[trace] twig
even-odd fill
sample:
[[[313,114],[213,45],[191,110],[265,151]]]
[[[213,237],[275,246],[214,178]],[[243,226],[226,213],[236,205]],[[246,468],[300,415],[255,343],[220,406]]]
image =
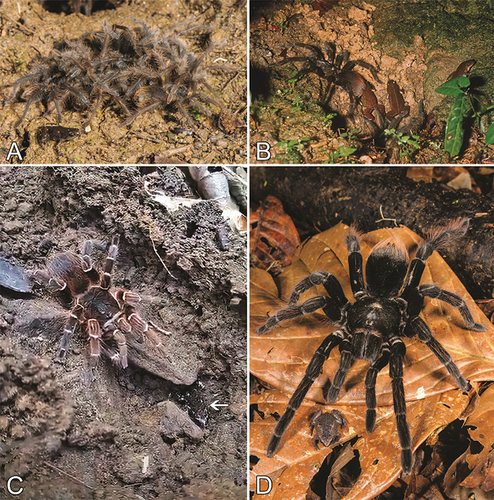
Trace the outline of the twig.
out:
[[[151,240],[154,251],[160,261],[170,276],[176,280],[178,280],[178,278],[173,275],[168,268],[158,253],[151,235],[151,230],[150,232],[150,240]]]
[[[398,227],[397,220],[395,219],[389,218],[385,218],[383,214],[382,207],[382,205],[380,205],[380,211],[381,219],[374,221],[377,223],[385,221],[393,221],[396,227],[397,225]]]
[[[44,461],[45,464],[50,467],[54,469],[60,473],[65,475],[72,479],[73,480],[81,484],[87,488],[94,491],[94,488],[84,483],[84,482],[69,474],[60,469],[46,461]]]

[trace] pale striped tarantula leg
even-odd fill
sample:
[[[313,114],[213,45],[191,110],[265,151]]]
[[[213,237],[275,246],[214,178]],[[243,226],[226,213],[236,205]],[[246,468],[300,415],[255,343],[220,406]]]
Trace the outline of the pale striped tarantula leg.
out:
[[[103,333],[100,327],[99,322],[95,319],[89,319],[87,323],[87,331],[89,336],[90,344],[90,366],[95,367],[101,351],[101,338]]]
[[[61,363],[65,357],[68,349],[68,345],[74,333],[79,320],[79,318],[84,309],[78,303],[72,310],[68,320],[63,331],[63,335],[60,344],[59,348],[53,360],[58,363]]]
[[[108,290],[111,284],[111,274],[113,267],[118,251],[119,239],[119,235],[115,235],[112,240],[108,253],[105,264],[103,277],[101,281],[101,289]]]

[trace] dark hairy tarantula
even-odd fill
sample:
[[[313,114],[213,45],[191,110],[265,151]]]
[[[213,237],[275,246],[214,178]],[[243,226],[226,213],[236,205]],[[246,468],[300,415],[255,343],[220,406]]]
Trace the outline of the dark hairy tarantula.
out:
[[[332,383],[328,382],[323,395],[328,404],[336,401],[343,383],[354,359],[366,359],[370,364],[365,380],[367,412],[366,417],[366,431],[373,432],[376,420],[376,399],[375,388],[377,375],[389,362],[389,373],[392,380],[393,402],[401,451],[401,461],[403,473],[410,474],[413,462],[410,431],[406,418],[406,407],[403,380],[403,359],[407,348],[401,338],[417,336],[443,364],[461,390],[467,390],[469,385],[448,353],[433,336],[431,330],[419,315],[423,308],[425,297],[441,300],[458,309],[468,329],[475,331],[486,331],[485,326],[476,323],[462,298],[432,284],[419,285],[427,258],[436,250],[466,233],[469,223],[467,218],[455,220],[443,227],[437,227],[419,247],[411,263],[404,245],[389,239],[375,246],[369,256],[365,268],[365,283],[363,273],[363,263],[357,231],[352,226],[347,234],[348,261],[351,286],[355,302],[348,301],[337,278],[328,272],[318,271],[303,279],[295,288],[285,309],[280,310],[255,332],[261,336],[283,321],[322,310],[338,329],[325,338],[310,361],[305,374],[290,400],[284,413],[275,428],[267,449],[267,456],[271,457],[276,453],[284,433],[311,386],[320,373],[333,348],[339,345],[340,363]],[[302,294],[314,286],[322,284],[329,295],[313,297],[299,305],[296,304]]]
[[[187,120],[190,126],[196,128],[188,109],[195,108],[211,117],[212,113],[203,103],[213,105],[223,111],[225,107],[207,81],[207,71],[204,66],[205,59],[218,44],[211,44],[199,55],[189,51],[185,42],[177,36],[176,32],[211,29],[203,26],[189,26],[179,25],[162,34],[156,29],[151,29],[144,22],[133,19],[139,26],[134,28],[118,25],[110,26],[105,19],[102,28],[83,35],[76,41],[65,41],[60,49],[53,49],[50,55],[37,62],[26,75],[15,82],[12,94],[4,103],[8,104],[13,101],[22,88],[21,98],[27,102],[22,115],[16,123],[16,129],[24,119],[31,105],[39,101],[46,106],[46,115],[56,110],[59,123],[62,119],[61,108],[69,104],[89,110],[89,116],[84,126],[89,125],[104,102],[114,105],[126,117],[120,125],[127,126],[138,116],[158,108],[180,112]],[[207,69],[230,70],[222,66],[211,66]]]
[[[357,66],[368,69],[377,82],[382,83],[377,74],[377,69],[372,65],[362,60],[350,60],[349,51],[343,51],[336,54],[336,48],[333,43],[325,42],[322,50],[316,46],[303,43],[296,43],[284,46],[281,56],[283,60],[270,66],[280,66],[292,62],[303,62],[302,67],[294,78],[296,79],[303,75],[310,73],[315,73],[327,82],[326,87],[321,96],[321,104],[326,104],[330,98],[335,85],[341,86],[350,96],[351,108],[349,114],[353,113],[357,99],[362,100],[369,118],[373,120],[372,111],[379,106],[372,90],[372,85],[359,73],[352,70]],[[307,51],[309,55],[286,57],[289,48],[299,48]]]
[[[71,339],[78,325],[89,335],[90,366],[95,366],[102,350],[114,361],[126,368],[128,364],[126,335],[132,335],[140,341],[145,334],[158,348],[162,347],[156,332],[161,330],[142,319],[135,306],[142,300],[138,294],[120,289],[111,290],[111,274],[118,251],[119,236],[114,236],[107,255],[102,277],[93,266],[89,254],[89,243],[85,245],[82,257],[70,252],[63,253],[55,257],[48,267],[48,273],[42,272],[36,273],[36,277],[47,283],[50,290],[65,294],[65,298],[71,301],[72,305],[69,318],[64,329],[60,347],[55,357],[56,361],[60,362],[64,359]],[[119,348],[117,352],[108,347],[107,343],[115,340]]]

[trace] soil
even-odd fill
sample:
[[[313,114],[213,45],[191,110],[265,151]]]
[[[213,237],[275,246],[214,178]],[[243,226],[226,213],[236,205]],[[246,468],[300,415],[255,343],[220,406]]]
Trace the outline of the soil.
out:
[[[29,500],[110,499],[245,499],[246,486],[246,235],[225,221],[222,209],[213,201],[204,200],[190,206],[180,205],[173,211],[152,199],[149,192],[160,190],[170,197],[193,197],[195,193],[181,170],[175,167],[46,167],[2,166],[0,172],[1,206],[0,256],[14,266],[3,267],[13,280],[2,279],[0,290],[0,469],[3,484],[13,475],[23,478],[11,484],[14,490],[24,487],[22,497]],[[63,303],[41,286],[35,271],[43,271],[56,254],[69,251],[79,253],[88,239],[95,268],[101,270],[112,235],[120,234],[120,245],[112,276],[112,286],[138,293],[143,298],[139,310],[143,318],[159,328],[158,337],[165,349],[161,352],[150,338],[141,343],[129,338],[129,367],[123,370],[102,353],[95,369],[89,366],[87,334],[77,329],[64,362],[53,362],[69,312]],[[222,229],[222,244],[218,242],[218,229]],[[31,288],[27,287],[25,277],[30,277]]]
[[[144,163],[177,164],[181,163],[204,164],[216,163],[231,164],[245,164],[247,160],[246,104],[247,100],[246,49],[246,0],[167,2],[165,9],[163,0],[127,0],[113,9],[95,11],[90,17],[79,13],[61,14],[46,11],[34,0],[3,0],[0,4],[1,33],[0,40],[0,73],[2,77],[0,96],[2,103],[11,95],[13,83],[26,74],[40,58],[48,56],[56,44],[77,38],[83,34],[101,28],[104,18],[111,25],[137,26],[132,18],[145,22],[149,26],[165,31],[182,22],[193,19],[195,23],[213,28],[205,40],[189,35],[190,50],[200,54],[209,43],[224,42],[209,54],[205,66],[222,65],[236,70],[232,71],[210,70],[208,82],[223,101],[230,115],[219,117],[222,127],[218,128],[218,108],[211,108],[214,117],[208,118],[199,113],[197,130],[193,130],[178,112],[159,110],[139,116],[129,126],[119,126],[124,118],[118,110],[104,105],[92,122],[89,130],[81,127],[87,119],[88,111],[70,109],[62,110],[63,122],[58,124],[56,111],[45,115],[44,106],[38,103],[32,105],[25,120],[14,130],[14,125],[24,111],[25,103],[20,97],[0,108],[0,157],[4,163],[13,142],[17,144],[25,164],[129,164]],[[40,132],[56,124],[71,129],[78,129],[80,133],[61,142],[56,137],[45,143],[37,139]],[[13,156],[12,160],[18,163],[18,156]]]
[[[258,163],[374,163],[452,163],[444,148],[445,123],[453,102],[452,98],[439,95],[435,90],[465,60],[476,59],[471,81],[484,105],[491,103],[493,94],[491,60],[493,10],[484,2],[437,1],[430,2],[375,0],[323,0],[314,2],[251,2],[250,53],[252,92],[250,153],[252,160]],[[362,104],[357,105],[355,113],[350,114],[351,104],[348,91],[336,85],[328,103],[321,102],[327,82],[325,78],[313,72],[295,77],[304,65],[302,60],[275,66],[288,57],[309,57],[309,51],[292,45],[298,43],[313,45],[324,51],[324,44],[329,42],[336,46],[336,54],[347,50],[350,61],[362,61],[375,67],[380,81],[376,80],[368,69],[358,64],[353,70],[361,74],[372,86],[378,102],[389,110],[387,83],[390,79],[397,83],[411,112],[399,126],[408,140],[387,139],[384,135],[370,136]],[[484,144],[483,133],[470,123],[466,123],[465,145],[455,162],[474,163],[491,162],[494,150]],[[257,142],[270,143],[271,159],[255,161]],[[492,113],[484,116],[484,132],[492,120]]]

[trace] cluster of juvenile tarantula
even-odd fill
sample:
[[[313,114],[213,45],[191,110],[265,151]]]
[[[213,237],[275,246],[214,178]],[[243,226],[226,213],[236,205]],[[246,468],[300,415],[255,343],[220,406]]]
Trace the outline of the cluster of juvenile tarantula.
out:
[[[338,328],[325,338],[308,364],[305,374],[292,396],[270,439],[266,453],[269,458],[276,453],[284,433],[334,348],[339,345],[340,363],[332,382],[328,381],[323,393],[325,399],[329,404],[336,401],[349,370],[355,359],[364,359],[370,363],[365,380],[367,412],[366,417],[366,431],[373,432],[376,421],[376,379],[379,372],[389,364],[389,374],[392,380],[393,403],[401,449],[402,472],[409,474],[413,466],[412,442],[406,415],[406,405],[403,378],[403,361],[407,347],[402,339],[417,336],[432,352],[443,365],[461,390],[466,391],[470,386],[445,348],[436,340],[427,324],[420,316],[426,299],[430,298],[440,300],[458,309],[468,330],[481,332],[487,330],[482,324],[476,323],[463,299],[455,294],[428,283],[419,284],[425,268],[425,262],[435,251],[466,233],[469,224],[468,219],[458,219],[431,232],[410,263],[407,251],[403,243],[386,240],[374,247],[367,260],[364,279],[363,259],[360,251],[359,236],[354,228],[350,228],[347,238],[349,277],[355,302],[348,300],[338,279],[327,271],[317,271],[302,280],[295,288],[285,309],[278,311],[256,330],[257,335],[263,335],[284,321],[315,312],[320,308]],[[301,304],[296,304],[303,293],[317,285],[323,285],[328,294],[310,298]],[[344,421],[340,419],[329,426],[333,434],[338,424]]]
[[[143,22],[132,19],[140,26],[132,28],[120,25],[110,26],[105,20],[101,29],[82,35],[77,41],[65,41],[61,49],[53,49],[50,55],[40,60],[26,75],[15,82],[12,94],[5,104],[12,102],[23,88],[21,96],[27,103],[22,115],[15,125],[16,128],[24,119],[31,105],[41,101],[46,107],[46,114],[56,110],[59,122],[62,121],[61,108],[69,103],[90,111],[85,127],[91,122],[100,107],[106,102],[111,103],[121,111],[126,118],[120,125],[128,125],[138,116],[157,109],[177,110],[186,117],[190,125],[194,128],[194,122],[188,110],[193,107],[210,116],[212,112],[202,103],[212,104],[223,110],[225,105],[216,97],[212,88],[207,82],[207,72],[203,66],[206,58],[217,44],[210,44],[201,55],[189,51],[185,42],[173,33],[179,26],[163,34],[157,29],[151,29]],[[207,29],[201,26],[183,27],[184,31]],[[226,69],[222,67],[211,66],[207,69]]]

